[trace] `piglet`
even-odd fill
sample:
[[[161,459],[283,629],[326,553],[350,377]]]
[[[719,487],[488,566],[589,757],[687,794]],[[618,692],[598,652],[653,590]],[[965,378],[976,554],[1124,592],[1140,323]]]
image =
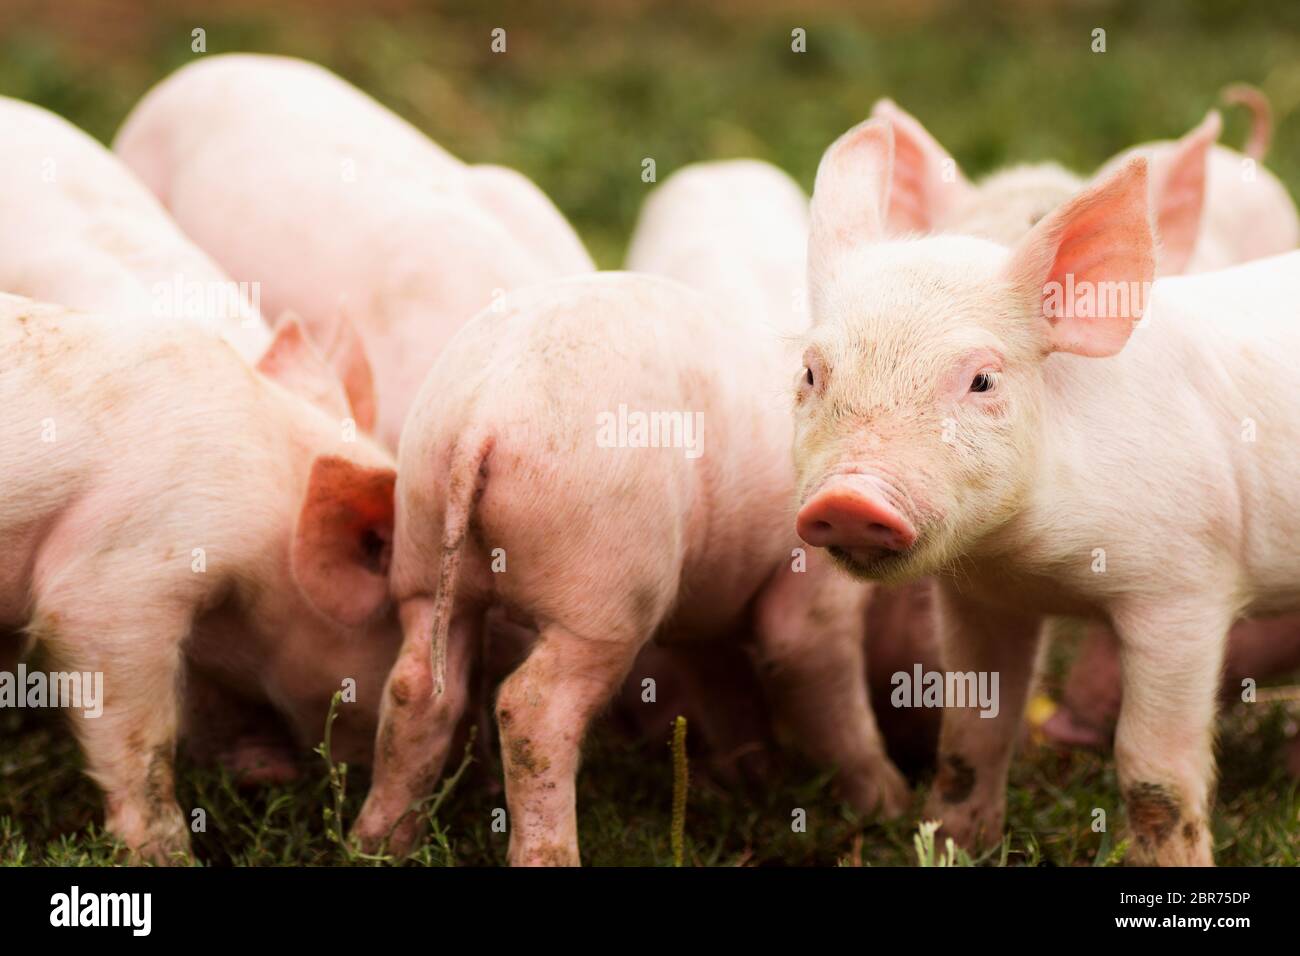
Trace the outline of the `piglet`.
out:
[[[565,219],[529,180],[501,167],[466,166],[401,119],[323,68],[290,58],[242,54],[207,57],[177,71],[144,97],[120,129],[113,148],[172,213],[182,230],[239,280],[260,282],[263,306],[269,313],[296,312],[313,338],[329,342],[341,308],[354,321],[374,372],[377,407],[358,412],[358,421],[394,449],[409,405],[439,351],[462,324],[509,289],[546,278],[592,270],[592,262]],[[347,385],[349,368],[336,366]]]
[[[6,480],[0,522],[0,647],[41,645],[51,671],[102,674],[102,714],[68,711],[92,777],[105,793],[106,827],[140,858],[169,863],[189,852],[189,825],[173,794],[173,757],[177,735],[183,656],[188,656],[278,706],[301,745],[319,741],[331,695],[344,689],[358,704],[345,706],[334,730],[337,760],[366,759],[373,743],[377,697],[399,636],[386,593],[394,472],[390,455],[247,364],[229,346],[191,323],[80,312],[6,295],[0,297],[0,465]]]
[[[858,576],[894,581],[935,573],[937,613],[947,669],[1000,677],[1000,709],[992,718],[969,706],[945,711],[938,775],[925,810],[962,844],[977,845],[1000,839],[1004,819],[1006,776],[1033,671],[1042,617],[1051,614],[1106,620],[1120,640],[1124,698],[1116,733],[1115,756],[1137,863],[1211,864],[1212,727],[1227,631],[1239,614],[1275,613],[1300,607],[1300,518],[1292,507],[1300,461],[1300,373],[1290,358],[1300,347],[1300,252],[1198,277],[1164,279],[1151,288],[1156,266],[1145,158],[1135,158],[1047,215],[1012,250],[983,239],[955,236],[889,241],[886,228],[895,144],[891,124],[872,120],[832,144],[818,169],[809,250],[812,328],[795,403],[800,535]]]
[[[1200,125],[1178,140],[1152,143],[1126,150],[1103,166],[1099,176],[1107,175],[1137,154],[1150,160],[1151,197],[1158,239],[1157,273],[1163,275],[1204,272],[1294,249],[1300,241],[1300,224],[1294,204],[1280,180],[1261,165],[1271,138],[1270,104],[1260,91],[1242,83],[1224,90],[1223,101],[1248,106],[1253,121],[1243,153],[1218,144],[1222,121],[1213,110]],[[872,114],[891,123],[895,136],[895,177],[890,196],[888,217],[892,232],[943,231],[979,236],[1010,245],[1018,241],[1046,214],[1085,185],[1085,179],[1052,163],[1027,164],[1000,171],[973,185],[921,123],[890,100],[880,100]],[[1120,704],[1118,642],[1095,624],[1071,672],[1062,707],[1042,730],[1059,744],[1098,747],[1106,745]],[[1242,625],[1230,634],[1229,660],[1258,660],[1250,636],[1257,628],[1276,630],[1280,625]]]
[[[249,362],[342,423],[373,399],[363,349],[346,322],[340,323],[325,354],[307,340],[296,320],[287,316],[274,336],[257,309],[257,286],[237,285],[183,235],[154,197],[110,151],[56,115],[26,103],[0,97],[0,129],[11,146],[0,154],[0,289],[77,308],[116,315],[121,323],[166,321],[194,325],[224,339]],[[256,673],[249,672],[234,680],[223,678],[228,655],[218,652],[211,668],[187,654],[184,736],[192,757],[218,760],[242,781],[291,775],[297,755],[316,743],[317,731],[297,748],[282,720],[251,716],[273,712],[268,701],[257,699]],[[330,364],[339,361],[353,370],[347,392]],[[289,710],[297,703],[280,701]],[[231,644],[243,643],[232,633]]]
[[[752,636],[762,678],[816,758],[839,767],[842,788],[857,807],[897,814],[907,801],[906,785],[884,755],[862,683],[861,588],[840,588],[819,555],[806,555],[791,533],[794,485],[789,455],[790,424],[766,382],[789,368],[776,343],[678,283],[646,275],[613,273],[544,283],[508,295],[501,309],[484,311],[459,333],[432,369],[401,438],[392,584],[406,638],[383,698],[374,780],[354,833],[363,847],[405,850],[416,837],[411,805],[429,793],[445,762],[450,734],[464,706],[468,663],[488,608],[502,605],[541,634],[527,659],[502,685],[495,706],[506,778],[511,864],[578,864],[574,781],[582,737],[590,720],[613,696],[646,641],[674,644]]]

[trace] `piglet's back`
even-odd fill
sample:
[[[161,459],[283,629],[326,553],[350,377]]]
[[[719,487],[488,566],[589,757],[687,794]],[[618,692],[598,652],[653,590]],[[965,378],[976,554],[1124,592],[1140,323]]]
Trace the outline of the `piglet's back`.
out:
[[[254,430],[247,427],[270,387],[225,343],[195,327],[146,316],[125,324],[119,316],[83,312],[9,295],[0,295],[0,426],[0,453],[9,468],[32,466],[36,471],[58,462],[99,460],[118,464],[155,453],[173,461],[200,443],[252,441]],[[32,455],[44,445],[52,455]]]
[[[269,333],[256,310],[211,259],[185,237],[149,190],[105,147],[57,115],[21,101],[0,97],[0,133],[9,145],[0,155],[0,262],[0,290],[45,301],[118,314],[123,322],[154,315],[198,325],[225,337],[249,360],[257,358],[269,342]]]
[[[768,439],[756,422],[787,410],[783,355],[780,346],[700,294],[672,280],[634,273],[604,273],[539,283],[516,292],[479,314],[454,337],[428,376],[415,404],[407,433],[454,428],[466,416],[474,414],[518,423],[521,432],[565,434],[573,449],[596,443],[597,413],[617,414],[620,404],[632,411],[700,411],[717,440],[724,445],[732,438],[767,450]],[[771,444],[780,444],[786,430],[779,428]]]

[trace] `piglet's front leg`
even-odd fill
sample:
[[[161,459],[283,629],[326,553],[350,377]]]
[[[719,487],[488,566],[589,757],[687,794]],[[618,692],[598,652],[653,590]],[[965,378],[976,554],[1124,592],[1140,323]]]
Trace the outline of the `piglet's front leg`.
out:
[[[164,607],[141,600],[146,612],[127,622],[105,608],[86,606],[84,595],[92,590],[87,584],[82,590],[70,575],[67,595],[53,595],[42,602],[33,625],[40,642],[49,649],[52,669],[78,675],[83,684],[82,705],[68,710],[85,755],[88,773],[105,793],[105,828],[124,842],[134,862],[177,865],[191,861],[189,830],[174,793],[174,762],[179,722],[180,643],[188,628],[188,609]]]
[[[1007,775],[1035,668],[1041,620],[1036,616],[1014,614],[973,601],[959,594],[949,582],[941,582],[936,588],[938,622],[945,670],[949,673],[972,674],[996,692],[987,710],[968,699],[962,707],[947,706],[944,712],[936,776],[922,818],[942,821],[941,837],[952,837],[957,844],[975,851],[1000,841],[1004,829]]]
[[[1197,605],[1185,599],[1165,605],[1129,607],[1114,616],[1120,638],[1123,697],[1115,744],[1118,776],[1127,812],[1131,841],[1127,862],[1142,865],[1214,865],[1208,818],[1214,772],[1213,735],[1219,679],[1227,633],[1232,622],[1231,609]],[[1230,594],[1230,587],[1205,587],[1204,594]]]

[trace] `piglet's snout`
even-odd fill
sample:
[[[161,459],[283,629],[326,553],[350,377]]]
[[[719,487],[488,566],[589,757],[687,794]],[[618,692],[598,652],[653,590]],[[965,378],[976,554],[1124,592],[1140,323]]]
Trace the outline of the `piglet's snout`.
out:
[[[917,534],[910,520],[889,502],[891,495],[879,480],[866,475],[842,475],[830,477],[804,504],[797,515],[796,531],[808,545],[826,548],[838,548],[848,551],[875,550],[904,551],[915,542]]]

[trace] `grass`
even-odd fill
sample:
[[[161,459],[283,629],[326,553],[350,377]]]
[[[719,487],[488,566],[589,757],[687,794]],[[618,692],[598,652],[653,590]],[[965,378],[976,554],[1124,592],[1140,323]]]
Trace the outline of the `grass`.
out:
[[[1225,0],[1009,4],[809,2],[796,7],[766,0],[712,4],[457,2],[436,5],[387,0],[372,13],[342,2],[263,4],[240,0],[214,11],[209,3],[157,1],[96,7],[113,15],[86,24],[84,8],[64,2],[0,7],[0,92],[48,106],[107,142],[140,94],[190,58],[191,30],[204,27],[209,51],[254,50],[303,56],[330,66],[467,160],[506,163],[534,178],[572,220],[602,267],[617,267],[646,191],[641,160],[655,158],[660,180],[686,161],[746,155],[769,159],[810,187],[820,153],[836,135],[864,117],[875,99],[888,94],[922,119],[972,176],[1011,161],[1053,158],[1085,171],[1134,142],[1179,134],[1195,125],[1228,82],[1245,80],[1265,88],[1279,120],[1269,165],[1300,195],[1300,4],[1245,5]],[[827,776],[790,759],[778,781],[756,793],[730,793],[692,769],[682,851],[686,865],[909,865],[947,857],[943,847],[918,846],[915,818],[891,825],[859,822],[830,796]],[[339,829],[356,817],[367,781],[320,761],[299,783],[243,793],[217,772],[181,764],[178,787],[181,807],[204,809],[207,829],[193,837],[199,860],[210,865],[368,865],[338,842]],[[82,773],[75,743],[55,714],[0,710],[0,864],[109,864],[115,849],[101,831],[100,796]],[[1012,770],[1006,842],[976,863],[1100,865],[1120,859],[1118,795],[1112,762],[1086,753],[1059,754],[1029,744]],[[1281,769],[1281,746],[1291,717],[1280,704],[1230,710],[1221,726],[1222,777],[1214,823],[1218,861],[1224,865],[1300,863],[1300,794]],[[590,864],[671,865],[673,772],[667,741],[632,742],[603,725],[592,735],[579,781],[579,818],[584,860]],[[492,829],[493,811],[504,805],[498,765],[479,762],[425,808],[432,835],[412,862],[427,865],[496,865],[505,860],[507,836]],[[1246,120],[1231,112],[1224,141],[1242,142]],[[489,53],[489,31],[507,28],[508,53]],[[807,30],[807,54],[789,50],[793,27]],[[1090,52],[1092,29],[1107,30],[1107,53]],[[1092,832],[1093,809],[1106,810],[1108,831]],[[807,832],[792,831],[792,811],[806,810]]]
[[[504,806],[499,763],[473,763],[467,757],[423,809],[430,833],[420,850],[407,861],[380,861],[360,856],[338,839],[357,815],[367,787],[364,777],[320,759],[295,783],[241,792],[223,772],[180,763],[177,798],[188,817],[201,807],[207,829],[193,835],[196,856],[205,866],[362,865],[484,866],[504,864],[508,837],[493,830],[494,811]],[[908,818],[884,824],[860,820],[832,797],[828,774],[801,765],[795,757],[783,754],[780,773],[770,785],[749,793],[726,790],[692,768],[682,851],[686,866],[907,866],[946,855],[942,846],[918,850],[917,822],[926,786],[921,780]],[[115,844],[102,833],[99,793],[80,772],[81,757],[59,716],[46,711],[0,711],[0,865],[109,865],[117,861]],[[1087,752],[1062,753],[1028,742],[1013,765],[1008,798],[1008,829],[1003,844],[968,861],[982,865],[1112,866],[1122,859],[1120,810],[1113,761]],[[591,865],[673,866],[674,767],[667,728],[662,742],[632,740],[601,723],[587,745],[578,784],[580,839],[585,862]],[[1300,787],[1286,776],[1280,759],[1290,717],[1282,704],[1238,705],[1224,714],[1220,744],[1221,784],[1212,823],[1219,865],[1300,865]],[[1096,808],[1106,811],[1106,832],[1092,830]],[[795,810],[805,811],[805,832],[792,828]]]

